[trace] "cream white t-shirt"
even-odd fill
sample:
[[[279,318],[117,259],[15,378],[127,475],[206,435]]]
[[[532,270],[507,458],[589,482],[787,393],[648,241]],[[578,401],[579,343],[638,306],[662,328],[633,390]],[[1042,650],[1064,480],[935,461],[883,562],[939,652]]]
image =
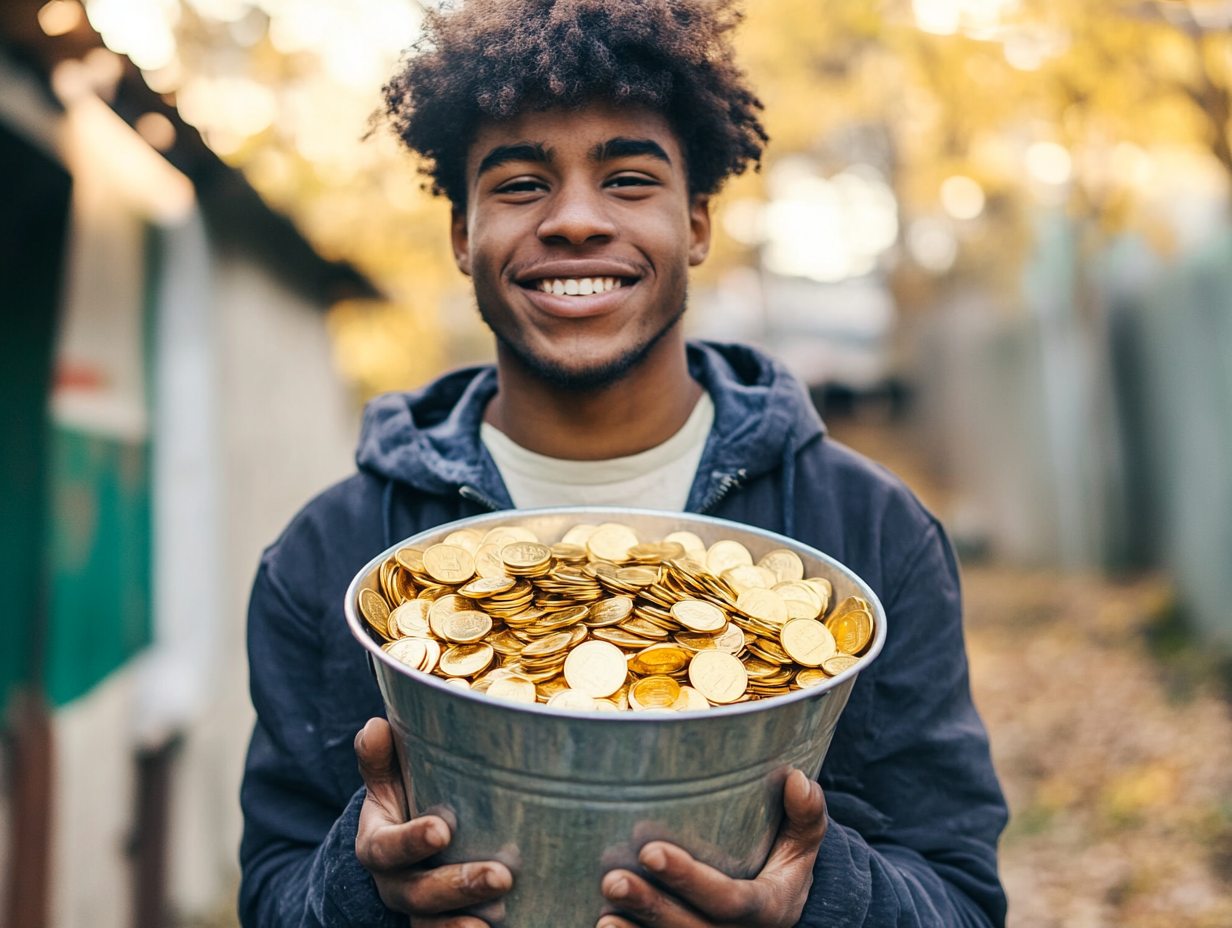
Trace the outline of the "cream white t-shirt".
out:
[[[704,390],[687,421],[677,433],[660,445],[634,455],[602,461],[579,461],[558,459],[541,455],[521,447],[489,423],[482,423],[480,436],[497,466],[516,508],[521,509],[562,506],[615,505],[683,512],[714,417],[714,405]]]

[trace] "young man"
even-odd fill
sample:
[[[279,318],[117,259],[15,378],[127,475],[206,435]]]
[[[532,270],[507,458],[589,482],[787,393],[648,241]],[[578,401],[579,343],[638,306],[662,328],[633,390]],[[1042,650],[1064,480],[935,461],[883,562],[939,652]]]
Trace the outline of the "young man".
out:
[[[514,879],[499,862],[433,867],[432,856],[450,841],[451,826],[437,816],[404,820],[404,802],[380,695],[341,616],[344,588],[362,564],[395,541],[438,524],[487,510],[565,504],[624,504],[704,512],[786,533],[835,556],[869,581],[888,610],[890,633],[884,653],[857,681],[817,784],[796,772],[785,786],[785,825],[764,870],[755,880],[731,880],[663,841],[646,845],[640,859],[654,883],[619,869],[601,881],[612,912],[598,916],[598,928],[741,926],[984,926],[1004,924],[1006,904],[997,876],[995,846],[1007,814],[968,688],[956,565],[941,527],[888,473],[829,439],[799,385],[775,362],[747,348],[685,343],[678,323],[685,307],[688,268],[705,260],[710,237],[709,194],[761,153],[758,105],[733,63],[728,37],[737,17],[729,0],[473,0],[429,20],[429,40],[386,91],[390,114],[404,141],[427,160],[436,188],[453,203],[452,241],[459,268],[472,279],[479,311],[496,336],[497,365],[452,373],[415,393],[383,396],[369,404],[358,454],[359,473],[312,501],[265,554],[254,586],[249,631],[252,696],[258,715],[244,780],[241,913],[245,926],[406,925],[483,928]]]

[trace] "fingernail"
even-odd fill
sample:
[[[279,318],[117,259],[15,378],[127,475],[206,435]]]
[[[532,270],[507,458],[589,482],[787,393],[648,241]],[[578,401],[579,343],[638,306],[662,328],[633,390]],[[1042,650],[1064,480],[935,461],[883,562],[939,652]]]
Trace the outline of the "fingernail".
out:
[[[620,898],[627,896],[629,892],[629,884],[627,879],[623,877],[619,877],[609,886],[608,895]]]
[[[647,869],[655,872],[662,871],[667,865],[667,861],[666,856],[662,849],[657,847],[652,847],[643,850],[641,856],[641,862]]]
[[[448,842],[448,837],[445,830],[439,822],[431,822],[426,829],[425,837],[428,843],[431,847],[438,848],[442,847]]]
[[[492,869],[489,869],[484,872],[482,879],[484,886],[490,890],[502,890],[505,886],[505,882],[503,875]]]

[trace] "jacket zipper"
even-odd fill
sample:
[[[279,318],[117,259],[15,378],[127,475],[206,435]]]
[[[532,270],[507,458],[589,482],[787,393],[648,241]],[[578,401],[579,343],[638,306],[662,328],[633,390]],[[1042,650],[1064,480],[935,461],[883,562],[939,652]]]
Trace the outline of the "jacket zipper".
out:
[[[458,491],[460,496],[471,501],[484,506],[493,512],[500,511],[503,507],[481,492],[474,488],[468,485],[462,485]]]
[[[730,491],[739,487],[747,474],[746,469],[741,469],[733,474],[725,475],[716,488],[706,499],[697,510],[698,514],[706,514],[721,502]]]

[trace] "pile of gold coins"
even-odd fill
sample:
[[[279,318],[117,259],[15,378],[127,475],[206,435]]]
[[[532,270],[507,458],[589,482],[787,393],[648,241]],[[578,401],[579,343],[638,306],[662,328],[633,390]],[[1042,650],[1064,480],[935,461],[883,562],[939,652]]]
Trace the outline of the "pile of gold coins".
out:
[[[824,578],[804,578],[801,558],[787,549],[771,551],[755,563],[743,544],[725,539],[708,547],[692,532],[675,532],[656,542],[644,543],[627,525],[575,525],[558,544],[544,544],[524,527],[502,526],[483,532],[463,528],[428,548],[403,547],[379,567],[379,593],[368,588],[359,593],[359,610],[391,656],[416,670],[446,678],[449,684],[509,700],[571,710],[696,710],[781,695],[815,685],[854,666],[873,636],[872,610],[868,601],[852,596],[831,609],[832,587]]]

